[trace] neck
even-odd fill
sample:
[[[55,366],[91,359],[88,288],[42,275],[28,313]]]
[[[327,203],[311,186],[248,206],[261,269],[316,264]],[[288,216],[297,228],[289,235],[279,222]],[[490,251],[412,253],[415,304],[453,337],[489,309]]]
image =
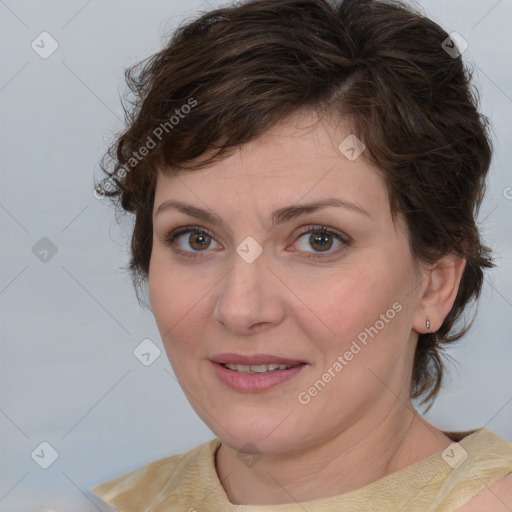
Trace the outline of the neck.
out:
[[[275,505],[315,500],[343,494],[363,487],[387,475],[402,469],[442,450],[452,441],[438,429],[419,416],[410,403],[406,406],[400,400],[395,400],[388,410],[383,407],[379,414],[374,414],[370,422],[366,416],[335,436],[293,452],[274,454],[263,454],[252,467],[246,466],[237,455],[238,452],[222,444],[216,453],[216,469],[229,501],[234,504],[259,505]]]

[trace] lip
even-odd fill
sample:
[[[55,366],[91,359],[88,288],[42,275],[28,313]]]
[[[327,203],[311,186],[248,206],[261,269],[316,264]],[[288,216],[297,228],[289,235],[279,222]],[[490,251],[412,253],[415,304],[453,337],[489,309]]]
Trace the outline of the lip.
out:
[[[271,364],[282,364],[294,366],[306,363],[303,361],[267,354],[263,354],[245,355],[233,353],[222,353],[209,358],[213,363],[222,364],[239,364],[248,365]]]
[[[216,376],[221,383],[232,389],[237,391],[251,393],[262,392],[270,389],[291,379],[303,370],[307,366],[306,363],[301,363],[288,369],[271,371],[266,373],[247,373],[231,370],[225,367],[221,363],[212,362]],[[279,363],[283,365],[288,363]]]

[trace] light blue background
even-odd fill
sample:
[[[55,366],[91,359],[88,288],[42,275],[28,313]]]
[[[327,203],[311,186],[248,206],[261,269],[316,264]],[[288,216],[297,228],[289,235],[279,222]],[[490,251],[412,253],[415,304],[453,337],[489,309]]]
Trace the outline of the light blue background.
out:
[[[1,153],[0,222],[2,237],[0,282],[1,333],[0,369],[0,511],[93,511],[108,510],[89,490],[94,484],[135,468],[154,459],[189,449],[214,436],[194,414],[175,380],[163,350],[152,314],[138,306],[128,274],[119,270],[127,261],[129,222],[116,226],[114,212],[105,200],[98,200],[92,194],[93,176],[100,177],[98,163],[113,133],[122,127],[123,114],[118,96],[124,92],[123,69],[162,48],[161,36],[199,11],[219,6],[220,2],[165,0],[18,1],[0,0],[0,127]],[[457,31],[470,43],[464,57],[476,66],[475,79],[482,96],[482,108],[494,124],[496,149],[487,195],[479,220],[487,242],[494,247],[499,267],[488,274],[475,327],[460,345],[449,352],[459,363],[427,418],[441,428],[462,430],[485,426],[512,442],[512,337],[510,332],[512,312],[512,199],[511,169],[512,103],[512,3],[507,0],[425,0],[418,4],[448,31]],[[133,355],[134,347],[148,337],[162,349],[162,355],[147,368]],[[31,42],[44,30],[58,40],[59,48],[47,59],[42,59],[31,49]],[[48,469],[41,469],[30,456],[43,440],[51,444],[60,456]],[[45,264],[35,257],[31,248],[44,236],[56,244],[58,252]]]

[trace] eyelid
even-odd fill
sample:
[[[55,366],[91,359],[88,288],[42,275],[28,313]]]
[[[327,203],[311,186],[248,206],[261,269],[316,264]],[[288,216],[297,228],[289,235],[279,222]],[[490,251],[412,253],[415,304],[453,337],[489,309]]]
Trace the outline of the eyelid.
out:
[[[320,232],[326,232],[330,234],[336,235],[345,243],[351,243],[351,238],[347,235],[340,231],[325,225],[309,225],[304,227],[304,229],[300,228],[300,230],[297,235],[298,237],[306,233],[317,231]]]

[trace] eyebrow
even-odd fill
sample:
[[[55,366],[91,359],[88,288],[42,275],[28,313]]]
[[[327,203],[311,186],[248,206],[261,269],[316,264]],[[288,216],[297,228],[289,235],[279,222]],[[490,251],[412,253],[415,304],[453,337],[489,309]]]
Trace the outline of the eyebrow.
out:
[[[327,207],[341,207],[364,215],[371,218],[369,212],[357,204],[337,197],[330,197],[320,201],[291,205],[276,210],[272,213],[271,220],[271,227],[288,221],[294,218],[308,214]],[[184,214],[212,224],[225,224],[220,216],[210,211],[175,200],[164,201],[154,212],[154,218],[163,211],[170,209],[174,209]]]

